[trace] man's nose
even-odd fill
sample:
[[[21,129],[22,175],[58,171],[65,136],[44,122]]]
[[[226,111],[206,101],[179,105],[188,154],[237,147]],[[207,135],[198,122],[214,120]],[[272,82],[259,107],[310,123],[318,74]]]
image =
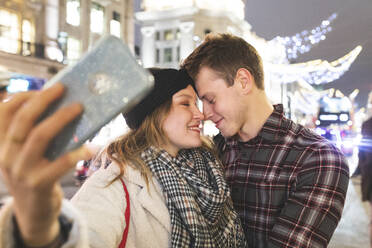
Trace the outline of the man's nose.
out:
[[[208,103],[203,103],[203,113],[206,120],[210,120],[212,118],[213,114],[212,108],[210,107]]]

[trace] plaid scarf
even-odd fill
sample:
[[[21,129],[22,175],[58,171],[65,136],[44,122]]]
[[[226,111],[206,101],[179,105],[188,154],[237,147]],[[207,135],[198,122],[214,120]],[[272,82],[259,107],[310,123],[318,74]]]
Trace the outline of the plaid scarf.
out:
[[[214,157],[211,153],[202,148],[190,149],[180,151],[177,157],[173,157],[163,150],[152,147],[144,151],[141,156],[161,185],[162,185],[170,215],[172,228],[171,239],[172,247],[246,247],[244,234],[241,225],[239,217],[233,208],[229,189],[224,179],[221,165]]]

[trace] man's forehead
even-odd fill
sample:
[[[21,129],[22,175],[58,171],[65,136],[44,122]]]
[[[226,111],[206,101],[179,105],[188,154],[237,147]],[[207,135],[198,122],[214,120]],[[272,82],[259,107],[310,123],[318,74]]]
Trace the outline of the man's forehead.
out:
[[[195,85],[199,98],[202,98],[203,96],[213,94],[217,86],[216,81],[220,81],[224,82],[224,79],[216,72],[214,70],[207,67],[203,67],[196,76],[195,79]]]
[[[208,89],[205,87],[203,87],[204,85],[202,81],[200,80],[196,80],[195,83],[196,92],[199,98],[202,99],[202,97],[207,93],[205,93]]]
[[[221,76],[220,73],[216,70],[210,67],[206,66],[201,66],[197,74],[196,75],[196,80],[201,79],[215,80],[222,77]]]
[[[206,98],[211,97],[214,95],[213,91],[209,88],[205,87],[199,88],[197,86],[197,93],[198,97],[202,100]]]

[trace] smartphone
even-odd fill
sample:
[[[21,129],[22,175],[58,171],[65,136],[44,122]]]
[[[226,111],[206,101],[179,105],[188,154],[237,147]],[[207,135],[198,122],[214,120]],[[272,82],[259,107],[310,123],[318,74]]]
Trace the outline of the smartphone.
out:
[[[136,104],[152,89],[154,82],[153,76],[147,70],[140,66],[127,46],[119,39],[114,36],[106,35],[100,39],[92,49],[88,52],[74,65],[64,68],[44,85],[44,89],[58,82],[65,84],[65,93],[63,97],[49,107],[39,120],[40,121],[49,116],[59,108],[67,105],[73,102],[80,102],[84,107],[84,112],[79,117],[69,124],[51,141],[45,154],[46,159],[53,160],[65,153],[75,149],[91,138],[106,124],[120,113],[128,111]]]

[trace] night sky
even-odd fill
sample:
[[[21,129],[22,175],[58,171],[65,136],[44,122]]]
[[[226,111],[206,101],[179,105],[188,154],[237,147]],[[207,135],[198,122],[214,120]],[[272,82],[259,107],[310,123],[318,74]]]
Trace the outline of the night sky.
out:
[[[335,81],[324,85],[324,89],[331,88],[336,88],[341,90],[345,95],[349,95],[355,88],[359,88],[360,92],[356,99],[359,108],[366,105],[368,94],[372,89],[372,0],[274,0],[246,0],[246,19],[252,27],[252,31],[261,37],[270,40],[278,35],[283,36],[291,36],[304,30],[309,30],[321,24],[322,20],[325,20],[335,12],[338,17],[331,23],[332,31],[326,35],[326,40],[322,41],[314,47],[308,53],[300,55],[297,59],[297,62],[305,62],[310,60],[319,59],[327,60],[331,62],[343,56],[359,45],[363,45],[363,50],[347,72],[342,77]],[[140,45],[140,33],[138,29],[139,25],[136,23],[136,44]],[[139,10],[139,0],[135,0],[135,9]]]
[[[341,90],[345,95],[349,95],[355,88],[359,88],[360,92],[356,99],[359,107],[365,106],[367,101],[368,92],[372,90],[372,0],[279,0],[246,0],[246,19],[252,27],[252,31],[269,41],[277,35],[284,36],[291,36],[304,30],[310,30],[315,27],[320,25],[322,20],[325,20],[334,13],[337,13],[337,18],[331,23],[332,31],[326,35],[327,38],[319,43],[307,53],[299,56],[296,62],[304,62],[316,59],[323,59],[331,62],[343,56],[353,49],[358,45],[362,45],[363,49],[348,71],[339,79],[325,85],[324,88],[336,88]]]

